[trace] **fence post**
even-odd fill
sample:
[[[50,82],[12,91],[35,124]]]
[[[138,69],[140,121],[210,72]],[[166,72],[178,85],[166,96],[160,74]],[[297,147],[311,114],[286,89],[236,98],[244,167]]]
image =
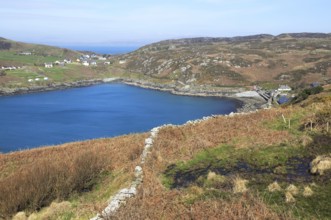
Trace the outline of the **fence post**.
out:
[[[282,113],[282,117],[285,124],[286,124],[286,120],[283,114]]]

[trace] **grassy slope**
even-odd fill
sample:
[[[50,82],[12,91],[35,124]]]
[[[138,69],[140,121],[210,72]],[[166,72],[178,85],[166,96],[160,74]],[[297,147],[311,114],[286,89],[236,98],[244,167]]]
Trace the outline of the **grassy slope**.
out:
[[[85,218],[92,216],[106,205],[106,202],[110,195],[131,180],[133,171],[140,158],[146,136],[143,133],[138,135],[122,136],[117,138],[93,140],[89,141],[65,144],[60,146],[41,148],[6,154],[0,154],[0,217],[7,217],[19,211],[24,210],[30,213],[41,208],[49,205],[53,201],[70,200],[70,205],[65,209],[59,209],[61,215],[69,215],[74,217]],[[55,210],[47,211],[39,213],[40,216],[46,215]],[[47,217],[39,217],[44,220]],[[51,215],[56,215],[60,213],[55,213]]]
[[[0,49],[3,51],[15,53],[26,52],[31,52],[35,55],[37,56],[48,57],[59,57],[72,59],[75,58],[81,54],[81,53],[63,48],[60,48],[52,46],[45,45],[33,44],[26,43],[14,41],[6,39],[0,39],[0,46],[5,44],[9,46],[5,47],[7,46],[2,46]],[[21,56],[22,61],[32,61],[30,60],[32,56]]]
[[[330,215],[329,209],[331,190],[330,171],[323,177],[310,175],[306,170],[311,160],[317,155],[330,153],[331,134],[325,132],[325,124],[321,124],[312,131],[299,129],[313,114],[318,115],[324,112],[329,112],[327,120],[331,120],[330,115],[330,86],[328,92],[309,99],[302,106],[274,109],[237,117],[222,117],[206,121],[197,125],[163,129],[160,133],[153,149],[153,153],[145,167],[145,179],[143,187],[139,195],[116,215],[121,219],[129,218],[188,219],[220,218],[229,219],[254,219],[301,218],[310,219],[314,218],[329,219]],[[239,177],[248,180],[248,193],[233,193],[233,182]],[[285,203],[285,189],[291,184],[295,184],[299,189],[299,194],[295,196],[296,202],[290,203]],[[267,186],[276,180],[281,184],[282,191],[273,193],[268,191]],[[303,189],[309,185],[315,193],[310,197],[303,196]],[[291,128],[284,124],[281,114],[292,121]],[[303,170],[297,169],[296,161],[302,161]],[[217,173],[215,177],[209,178],[211,172]],[[158,207],[157,211],[151,207]],[[170,186],[179,188],[168,188]]]
[[[61,61],[64,59],[71,59],[74,61],[82,55],[82,53],[66,49],[42,45],[30,44],[12,41],[5,39],[0,39],[0,46],[6,43],[10,46],[6,49],[0,47],[0,66],[9,66],[22,67],[21,69],[6,71],[4,76],[0,76],[0,87],[11,88],[37,86],[41,85],[45,86],[52,83],[59,82],[69,82],[83,80],[105,78],[115,76],[131,76],[116,66],[112,66],[104,65],[102,61],[97,67],[85,67],[78,63],[69,64],[63,67],[59,66],[55,66],[52,68],[44,68],[44,63],[49,62]],[[49,77],[48,81],[41,80],[30,83],[27,79],[34,79],[39,77],[40,78]],[[32,52],[32,55],[19,55],[20,52]]]
[[[325,122],[330,120],[331,87],[325,87],[326,92],[311,97],[297,105],[269,110],[262,110],[256,113],[231,117],[217,117],[198,124],[175,127],[168,127],[161,130],[156,140],[151,154],[144,167],[144,182],[135,198],[131,199],[126,206],[117,213],[116,218],[123,219],[202,219],[206,218],[253,219],[330,218],[329,208],[331,191],[330,171],[323,176],[314,176],[309,174],[306,169],[314,156],[330,153],[330,132],[326,133]],[[38,218],[60,219],[58,218],[75,219],[92,217],[95,213],[104,207],[109,196],[113,194],[119,189],[125,187],[131,179],[134,167],[139,159],[146,135],[142,134],[70,144],[59,147],[46,148],[0,155],[0,190],[0,207],[8,207],[8,198],[14,199],[6,212],[11,215],[16,211],[25,210],[29,213],[38,207],[30,205],[18,207],[17,201],[22,201],[16,189],[18,183],[22,183],[22,171],[37,186],[45,182],[45,175],[37,171],[41,164],[50,163],[49,167],[68,167],[63,165],[76,161],[77,149],[79,149],[78,159],[84,152],[105,160],[101,170],[96,169],[100,175],[93,177],[92,185],[86,190],[74,190],[65,196],[60,196],[62,187],[57,187],[59,194],[49,196],[48,204],[57,197],[59,201],[33,215]],[[294,196],[297,201],[285,204],[285,189],[291,184],[297,185],[300,194]],[[233,193],[234,182],[241,178],[248,180],[246,193]],[[283,190],[277,192],[270,192],[266,189],[276,179]],[[20,192],[30,192],[30,196],[38,193],[31,192],[31,184],[20,184]],[[303,189],[308,186],[314,191],[313,195],[309,197],[303,196]],[[302,129],[307,121],[314,121],[313,131]],[[291,128],[283,122],[282,115],[291,120]],[[49,171],[49,175],[57,179],[60,172]],[[85,163],[95,164],[93,157]],[[321,114],[325,120],[320,120]]]

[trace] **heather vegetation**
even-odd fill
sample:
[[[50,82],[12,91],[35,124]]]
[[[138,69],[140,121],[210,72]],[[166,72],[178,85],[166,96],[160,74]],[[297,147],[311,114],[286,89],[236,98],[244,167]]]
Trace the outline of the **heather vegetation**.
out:
[[[110,139],[104,139],[82,142],[65,144],[61,146],[36,149],[6,154],[0,154],[0,218],[6,218],[20,211],[26,211],[27,215],[44,208],[42,207],[48,206],[54,201],[71,200],[64,213],[73,213],[77,209],[85,208],[72,216],[80,215],[80,217],[92,215],[97,212],[103,207],[107,198],[131,178],[130,172],[134,169],[135,164],[143,148],[143,143],[145,135],[137,135],[126,136]]]
[[[130,71],[138,73],[153,78],[166,80],[177,81],[190,85],[195,85],[197,84],[223,86],[261,84],[266,81],[278,84],[288,84],[292,86],[304,85],[317,81],[327,82],[330,78],[330,66],[331,64],[329,43],[330,39],[330,35],[326,34],[284,34],[279,36],[265,35],[259,35],[243,37],[225,38],[202,38],[171,40],[155,43],[144,47],[123,57],[128,61],[124,68]]]
[[[237,219],[327,219],[331,217],[328,206],[330,202],[330,180],[331,170],[327,170],[321,175],[312,173],[311,162],[320,155],[329,155],[331,151],[330,145],[331,141],[330,131],[325,127],[327,119],[319,123],[325,126],[317,126],[318,116],[313,119],[313,129],[303,127],[307,120],[312,114],[319,115],[330,111],[330,92],[323,92],[317,95],[313,95],[297,105],[250,114],[231,117],[219,117],[196,124],[182,127],[169,127],[161,130],[155,143],[152,154],[144,168],[145,172],[145,178],[144,183],[137,197],[131,200],[115,217],[120,219],[124,218],[191,219],[216,218]],[[286,124],[282,116],[285,116]]]

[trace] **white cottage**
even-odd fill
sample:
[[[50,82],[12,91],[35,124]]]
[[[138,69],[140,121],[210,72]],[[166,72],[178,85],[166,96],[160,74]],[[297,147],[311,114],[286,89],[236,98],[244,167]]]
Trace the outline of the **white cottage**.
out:
[[[88,63],[90,62],[85,61],[84,62],[83,60],[82,65],[87,66],[91,65]]]
[[[291,91],[292,89],[287,85],[280,85],[278,89],[279,92]]]
[[[45,68],[52,68],[53,66],[53,64],[51,63],[46,63],[44,64]]]

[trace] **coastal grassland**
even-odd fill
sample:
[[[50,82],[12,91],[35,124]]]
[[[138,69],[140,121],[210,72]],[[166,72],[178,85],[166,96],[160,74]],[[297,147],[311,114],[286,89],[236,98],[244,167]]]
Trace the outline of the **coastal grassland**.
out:
[[[32,65],[38,64],[42,65],[46,62],[54,62],[59,59],[61,58],[57,56],[52,56],[32,55],[18,55],[17,52],[7,51],[1,51],[0,49],[0,65],[2,65],[6,66],[6,62],[16,62],[18,66],[19,65]]]
[[[1,38],[0,41],[1,46],[0,51],[4,52],[8,52],[16,54],[18,54],[22,52],[31,52],[33,56],[34,55],[46,57],[50,57],[50,56],[66,58],[72,59],[77,57],[82,54],[79,52],[63,48],[38,44],[34,44],[19,42],[7,39]],[[31,56],[29,55],[24,55],[27,56]]]
[[[10,76],[17,78],[23,78],[25,82],[26,81],[29,79],[34,79],[38,77],[41,77],[41,75],[40,75],[36,72],[36,68],[21,68],[23,69],[18,69],[9,71],[8,70],[7,75]]]
[[[142,75],[130,72],[130,73],[118,68],[115,66],[108,66],[102,65],[95,67],[86,67],[78,63],[74,63],[70,64],[63,66],[54,65],[53,68],[46,68],[42,66],[35,66],[33,65],[25,66],[19,69],[13,70],[6,70],[4,75],[0,77],[0,86],[4,89],[9,88],[16,89],[29,88],[33,89],[33,88],[42,86],[46,88],[54,86],[57,83],[74,83],[79,81],[88,80],[94,80],[115,77],[135,79],[141,79],[145,78]],[[48,78],[48,80],[44,80],[44,76]],[[39,81],[34,80],[39,77]],[[31,78],[31,82],[27,81]]]
[[[0,217],[7,218],[19,211],[24,211],[28,214],[38,211],[54,202],[68,201],[70,205],[66,206],[66,210],[59,210],[64,213],[72,213],[72,217],[79,218],[87,218],[92,216],[106,206],[106,202],[110,195],[131,182],[133,170],[140,159],[140,155],[143,149],[145,134],[131,135],[108,139],[103,139],[81,142],[65,144],[60,146],[41,148],[5,154],[0,154]],[[40,213],[33,214],[38,216],[43,216],[43,211]]]
[[[218,117],[198,123],[177,127],[168,127],[161,129],[155,142],[152,152],[144,167],[144,183],[137,196],[128,202],[126,206],[114,216],[119,219],[203,219],[209,218],[222,219],[327,219],[331,217],[329,212],[330,196],[330,183],[331,171],[327,172],[323,175],[312,175],[309,171],[311,162],[316,156],[330,154],[331,133],[326,131],[326,128],[317,124],[318,115],[330,110],[330,91],[326,91],[309,97],[299,104],[231,117]],[[307,120],[313,120],[314,125],[312,130],[305,129],[304,125]],[[282,115],[293,122],[291,127],[284,123]],[[310,119],[313,113],[315,118]]]

